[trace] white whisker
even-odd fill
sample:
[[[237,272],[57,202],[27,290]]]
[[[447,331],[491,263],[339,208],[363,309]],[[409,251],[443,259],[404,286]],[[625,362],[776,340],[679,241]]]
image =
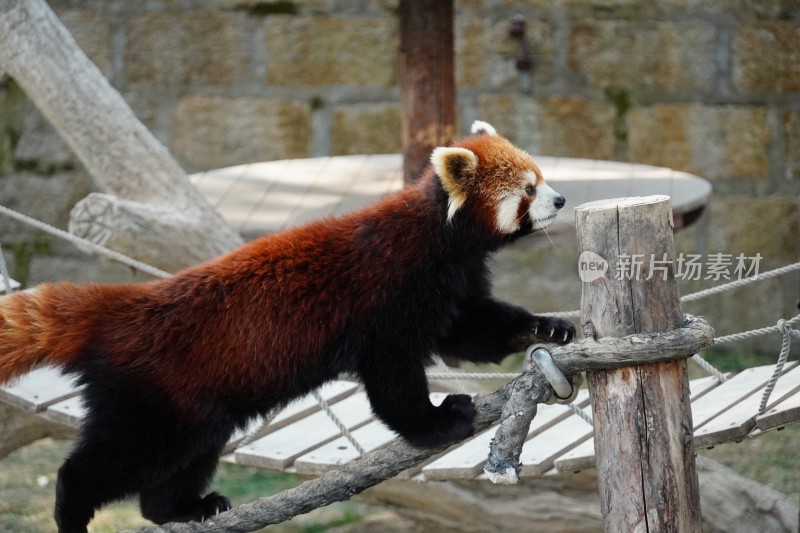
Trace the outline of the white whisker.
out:
[[[559,211],[556,216],[556,219],[563,222],[567,223],[572,226],[576,226],[576,224],[573,218],[567,217],[565,213]]]
[[[544,232],[551,244],[554,248],[556,247],[549,234],[546,229],[546,228],[538,218],[535,219],[539,225],[541,230]]]

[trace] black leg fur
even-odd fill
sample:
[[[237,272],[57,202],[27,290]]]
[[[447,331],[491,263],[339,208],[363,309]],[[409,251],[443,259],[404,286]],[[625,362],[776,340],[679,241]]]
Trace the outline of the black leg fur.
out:
[[[575,329],[571,322],[560,319],[534,316],[523,308],[504,302],[486,298],[463,308],[461,314],[449,333],[439,344],[437,348],[442,357],[479,362],[489,362],[498,363],[509,354],[522,351],[529,345],[536,342],[555,342],[564,343],[573,340]]]
[[[419,359],[398,354],[385,354],[379,358],[364,358],[361,363],[360,374],[375,414],[407,440],[411,445],[419,447],[435,447],[466,438],[474,433],[473,422],[476,412],[470,397],[465,395],[449,395],[440,406],[433,406],[430,401],[424,367]]]
[[[56,491],[55,518],[60,533],[85,533],[89,522],[98,508],[107,503],[134,493],[133,480],[119,471],[119,465],[108,448],[84,440],[79,442],[59,470]]]
[[[84,533],[96,509],[112,501],[139,493],[143,516],[156,522],[199,520],[229,509],[231,503],[224,497],[213,493],[202,497],[215,472],[221,451],[234,428],[227,411],[203,410],[204,418],[189,422],[172,410],[154,390],[136,386],[133,380],[99,372],[97,381],[85,382],[84,398],[88,412],[75,447],[59,471],[55,516],[60,533]]]
[[[231,502],[225,497],[215,492],[202,497],[216,470],[220,451],[216,449],[198,458],[170,478],[141,490],[140,495],[140,505],[143,516],[157,524],[161,524],[174,521],[201,521],[232,508]]]

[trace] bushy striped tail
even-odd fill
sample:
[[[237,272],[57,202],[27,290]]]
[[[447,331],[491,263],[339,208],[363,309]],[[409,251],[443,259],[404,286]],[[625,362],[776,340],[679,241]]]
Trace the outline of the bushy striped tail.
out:
[[[43,285],[31,290],[0,297],[0,385],[43,365],[63,366],[78,357],[85,345],[87,336],[86,317],[81,317],[81,288],[71,284],[63,283],[52,285]]]

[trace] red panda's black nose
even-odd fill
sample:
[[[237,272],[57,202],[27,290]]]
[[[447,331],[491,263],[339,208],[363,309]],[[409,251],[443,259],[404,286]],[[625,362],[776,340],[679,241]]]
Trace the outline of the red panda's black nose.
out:
[[[559,195],[554,198],[554,206],[558,209],[559,209],[563,208],[566,202],[565,198],[563,195]]]

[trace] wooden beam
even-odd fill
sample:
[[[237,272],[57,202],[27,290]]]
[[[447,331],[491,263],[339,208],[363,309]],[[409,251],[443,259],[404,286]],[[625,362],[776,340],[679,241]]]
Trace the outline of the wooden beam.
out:
[[[685,360],[675,361],[591,372],[587,375],[594,411],[595,448],[605,531],[701,531],[698,479],[694,461],[691,412]],[[585,334],[597,337],[618,337],[638,333],[662,332],[677,328],[683,320],[672,262],[674,255],[671,207],[667,196],[653,196],[591,202],[575,209],[581,261],[594,261],[597,267],[582,269],[581,323]]]
[[[453,138],[455,131],[454,47],[453,32],[453,0],[400,0],[400,76],[402,111],[402,130],[404,165],[404,183],[410,183],[419,177],[427,165],[433,148],[446,144]]]

